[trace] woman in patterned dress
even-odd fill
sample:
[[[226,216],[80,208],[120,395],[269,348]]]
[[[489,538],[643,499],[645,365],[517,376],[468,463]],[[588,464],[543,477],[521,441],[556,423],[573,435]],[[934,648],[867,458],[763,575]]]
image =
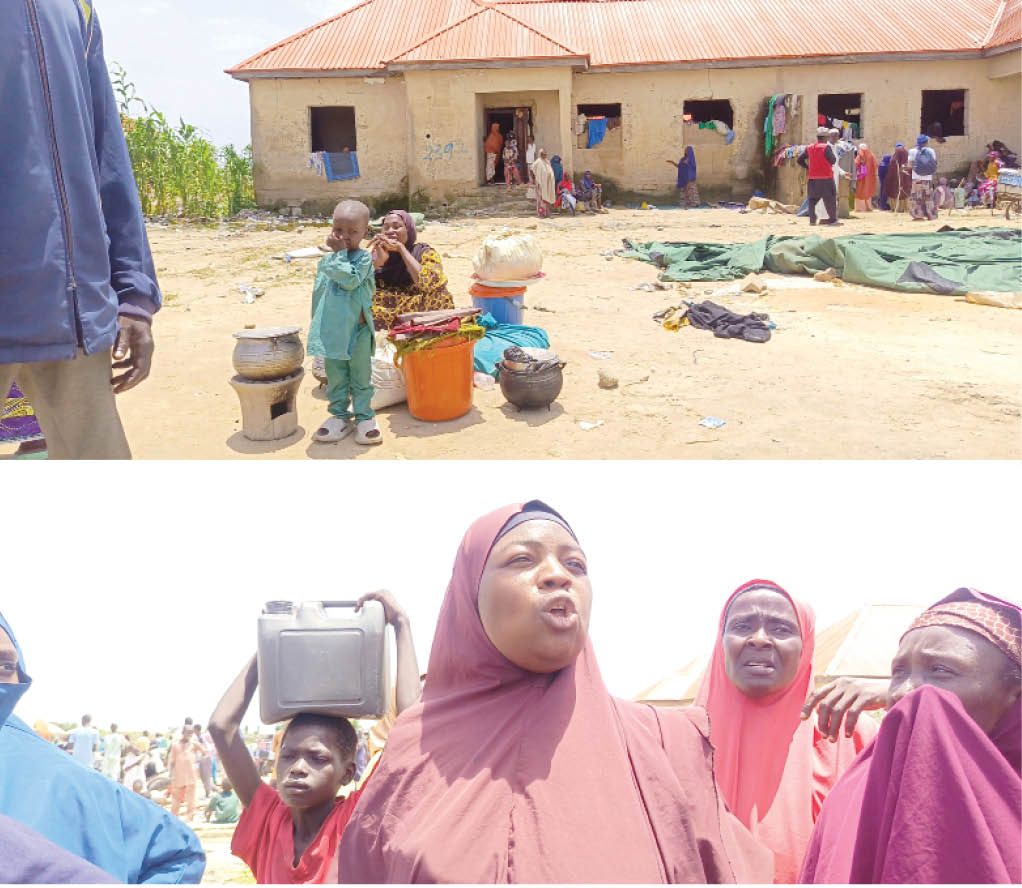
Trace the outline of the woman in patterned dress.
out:
[[[399,314],[449,309],[454,309],[454,302],[447,288],[447,280],[439,253],[428,244],[418,241],[415,225],[410,214],[403,210],[392,210],[384,218],[382,233],[371,240],[369,245],[376,271],[376,292],[373,299],[373,313],[375,328],[379,330],[390,329]]]
[[[36,455],[45,455],[47,447],[42,431],[31,405],[15,382],[6,397],[0,400],[0,443],[19,443],[15,457],[28,457]]]

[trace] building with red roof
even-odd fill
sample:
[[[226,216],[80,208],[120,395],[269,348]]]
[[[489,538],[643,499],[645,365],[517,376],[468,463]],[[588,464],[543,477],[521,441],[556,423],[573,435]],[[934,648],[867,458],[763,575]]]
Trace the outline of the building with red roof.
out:
[[[774,0],[365,0],[228,68],[229,75],[249,83],[257,195],[261,204],[327,204],[343,195],[405,202],[414,197],[448,203],[479,198],[486,174],[483,141],[493,122],[523,141],[528,134],[577,177],[585,169],[629,191],[660,196],[673,188],[674,169],[666,164],[694,145],[702,190],[741,196],[769,183],[773,156],[781,146],[809,141],[823,118],[881,154],[929,129],[947,140],[936,145],[943,173],[967,166],[993,138],[1017,148],[1022,124],[1022,0],[946,0],[927,6],[891,6],[889,0],[861,0],[856,4]],[[765,122],[771,97],[783,112]]]

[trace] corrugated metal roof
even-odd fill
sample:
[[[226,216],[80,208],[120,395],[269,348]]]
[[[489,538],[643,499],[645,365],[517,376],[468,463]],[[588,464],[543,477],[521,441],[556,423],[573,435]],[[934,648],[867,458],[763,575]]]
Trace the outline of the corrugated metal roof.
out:
[[[1004,8],[994,25],[990,34],[986,41],[986,47],[995,48],[1022,41],[1022,0],[1009,0],[1003,4]]]
[[[584,54],[575,51],[553,40],[495,8],[484,8],[395,57],[391,62],[430,62],[438,59],[466,61],[512,59],[584,58]]]
[[[386,70],[387,62],[412,63],[588,57],[591,68],[690,62],[722,62],[814,57],[957,52],[973,52],[1018,41],[1022,35],[1022,0],[941,0],[939,15],[946,25],[921,28],[895,27],[890,20],[890,0],[859,0],[854,16],[839,4],[808,2],[801,0],[473,0],[365,0],[353,8],[283,40],[228,70],[241,77],[266,73]]]
[[[954,26],[915,28],[891,26],[889,0],[860,0],[853,16],[839,3],[810,3],[800,0],[727,0],[723,2],[679,2],[675,0],[621,0],[599,3],[556,2],[504,3],[501,8],[543,33],[562,42],[569,38],[590,54],[592,67],[696,61],[716,61],[979,50],[998,9],[1000,0],[941,0],[940,17]]]

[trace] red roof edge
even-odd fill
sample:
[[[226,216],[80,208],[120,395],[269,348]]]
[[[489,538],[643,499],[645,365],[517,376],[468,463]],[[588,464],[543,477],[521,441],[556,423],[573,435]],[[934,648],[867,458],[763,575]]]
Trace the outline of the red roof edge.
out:
[[[263,56],[277,49],[294,40],[309,34],[338,20],[374,2],[374,0],[364,0],[333,16],[286,37],[274,44],[261,50],[230,68],[224,69],[224,73],[232,75],[243,72],[246,66]]]

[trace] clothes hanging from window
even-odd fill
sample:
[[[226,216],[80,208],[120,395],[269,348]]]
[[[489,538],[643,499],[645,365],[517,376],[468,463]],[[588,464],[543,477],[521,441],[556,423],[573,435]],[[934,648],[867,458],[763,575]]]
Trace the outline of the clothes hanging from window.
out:
[[[323,157],[325,174],[328,181],[337,181],[354,179],[361,177],[356,152],[350,151],[348,152],[324,152]]]
[[[587,148],[592,149],[603,141],[607,131],[607,119],[604,117],[593,117],[588,119],[587,125],[588,129]]]
[[[323,152],[311,152],[308,158],[307,166],[313,170],[316,175],[321,176],[325,176],[325,171],[323,157]]]

